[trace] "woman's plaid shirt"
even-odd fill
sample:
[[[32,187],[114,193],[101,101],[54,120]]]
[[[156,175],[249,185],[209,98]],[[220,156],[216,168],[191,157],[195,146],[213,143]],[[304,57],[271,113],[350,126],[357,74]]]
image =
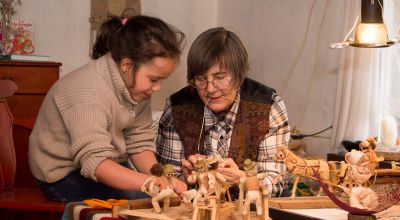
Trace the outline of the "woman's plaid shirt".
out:
[[[287,145],[290,137],[290,128],[288,122],[288,117],[285,105],[281,97],[275,93],[273,95],[273,102],[270,109],[269,122],[270,127],[264,138],[261,142],[258,150],[259,154],[257,159],[258,171],[268,174],[263,183],[269,188],[270,193],[274,196],[278,194],[282,189],[282,180],[276,185],[272,184],[272,179],[278,174],[286,169],[283,163],[278,163],[273,160],[277,147],[281,145]],[[205,150],[207,155],[218,154],[225,158],[227,157],[231,140],[231,136],[237,113],[241,95],[237,95],[236,100],[225,117],[221,119],[205,106],[204,111],[204,118]],[[156,141],[157,153],[157,157],[160,163],[165,164],[173,164],[179,176],[181,173],[181,161],[185,159],[183,146],[178,134],[173,125],[172,107],[170,99],[168,99],[162,116],[159,123],[158,136]]]

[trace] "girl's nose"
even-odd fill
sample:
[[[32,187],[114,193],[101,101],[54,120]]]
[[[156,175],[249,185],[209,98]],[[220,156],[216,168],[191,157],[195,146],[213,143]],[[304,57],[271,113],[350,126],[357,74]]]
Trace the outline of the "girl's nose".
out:
[[[160,91],[161,85],[160,83],[156,83],[154,86],[153,84],[152,91],[156,92]]]

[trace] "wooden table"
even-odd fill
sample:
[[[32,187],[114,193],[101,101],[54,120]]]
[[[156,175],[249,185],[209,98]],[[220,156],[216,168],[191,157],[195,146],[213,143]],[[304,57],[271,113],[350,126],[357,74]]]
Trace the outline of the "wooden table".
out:
[[[305,220],[348,220],[348,213],[342,209],[336,208],[325,208],[322,206],[332,206],[327,202],[322,202],[325,198],[318,199],[322,203],[321,208],[304,208],[313,203],[305,200],[311,200],[311,198],[302,199],[298,198],[293,200],[286,205],[279,205],[287,208],[278,208],[276,205],[283,202],[277,202],[273,200],[285,199],[283,198],[274,198],[269,201],[270,206],[269,209],[269,217],[274,220],[286,219]],[[176,219],[185,220],[192,219],[192,214],[193,208],[187,206],[183,204],[179,206],[171,207],[168,215],[164,218],[151,218],[154,214],[153,208],[149,208],[152,206],[147,205],[147,209],[129,210],[125,212],[119,212],[127,219],[143,220],[154,219],[162,219],[166,220],[171,219]],[[111,210],[102,208],[91,208],[81,203],[76,205],[76,208],[80,210],[87,209],[93,209],[91,216],[94,218],[100,219],[100,217],[107,217],[111,218]],[[382,212],[375,214],[380,220],[393,219],[400,218],[400,205],[396,205]],[[229,218],[222,216],[221,220],[227,219],[236,220],[241,220],[241,214],[234,210],[233,209],[232,214]],[[128,217],[127,215],[131,210],[133,214],[134,212],[144,213],[149,213],[140,216],[147,216],[147,218],[143,217]],[[302,201],[305,205],[294,207],[293,205],[298,203],[298,201]],[[251,220],[256,219],[254,211],[252,211]],[[79,213],[75,213],[75,216],[79,216]],[[79,219],[70,218],[70,219],[79,220]],[[87,218],[84,220],[93,220]],[[288,207],[292,206],[292,208]],[[118,218],[114,219],[118,220]]]

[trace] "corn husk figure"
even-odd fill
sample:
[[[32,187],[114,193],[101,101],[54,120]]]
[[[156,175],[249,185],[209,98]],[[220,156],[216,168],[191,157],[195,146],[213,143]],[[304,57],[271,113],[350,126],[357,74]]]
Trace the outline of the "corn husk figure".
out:
[[[378,197],[376,193],[370,188],[364,187],[356,187],[348,188],[344,186],[339,185],[339,187],[343,189],[343,190],[349,197],[349,205],[356,208],[363,209],[372,210],[376,209],[379,205]]]
[[[205,160],[203,159],[198,159],[194,164],[194,169],[191,174],[192,175],[188,176],[187,181],[189,184],[193,184],[197,183],[198,184],[198,188],[193,200],[193,206],[196,206],[198,202],[205,202],[206,198],[204,198],[208,195],[209,183],[207,171],[207,165]]]
[[[208,184],[209,186],[208,191],[208,195],[215,195],[221,202],[225,202],[226,188],[225,190],[224,185],[226,185],[226,179],[222,174],[217,171],[220,162],[223,159],[216,155],[212,155],[207,158],[208,170],[207,175],[208,173]]]
[[[371,164],[369,156],[360,151],[355,150],[353,149],[352,151],[345,154],[345,160],[347,163],[347,168],[348,166],[346,173],[343,183],[344,186],[348,185],[351,187],[354,185],[361,186],[365,184],[370,178],[374,173],[371,172],[370,165]]]
[[[384,161],[384,157],[381,155],[378,157],[375,151],[376,145],[376,140],[372,137],[368,137],[366,140],[362,141],[359,145],[360,150],[369,157],[369,159],[370,163],[368,167],[371,173],[373,174],[375,171],[376,167],[377,167],[379,162]]]
[[[245,189],[246,193],[245,200],[242,211],[243,219],[247,219],[248,212],[250,204],[252,203],[256,205],[256,209],[257,215],[260,218],[262,214],[262,198],[261,193],[262,187],[261,189],[262,184],[261,182],[265,175],[257,173],[257,167],[256,162],[253,161],[247,158],[244,162],[244,170],[246,174],[246,176],[241,178],[240,180],[240,184],[241,190]]]
[[[156,164],[152,166],[150,171],[153,176],[147,179],[141,187],[141,191],[146,193],[152,197],[152,204],[154,208],[156,213],[161,213],[161,209],[159,203],[160,200],[163,200],[164,207],[164,212],[167,212],[169,210],[170,200],[172,196],[179,196],[173,191],[171,182],[172,180],[172,174],[174,170],[170,164],[164,165]],[[166,176],[169,181],[169,185],[164,188],[160,188],[160,186],[156,184],[155,177],[161,177],[162,175]]]

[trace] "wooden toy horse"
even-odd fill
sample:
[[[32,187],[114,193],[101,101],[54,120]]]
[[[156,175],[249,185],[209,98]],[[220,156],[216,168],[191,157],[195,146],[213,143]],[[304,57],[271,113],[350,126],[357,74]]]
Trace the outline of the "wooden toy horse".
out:
[[[285,164],[288,172],[297,176],[294,182],[292,191],[291,198],[294,198],[300,176],[308,177],[314,179],[314,169],[318,173],[323,181],[329,182],[329,167],[327,162],[323,160],[317,159],[313,159],[309,160],[300,158],[287,148],[283,146],[279,146],[275,158],[276,161],[283,161]],[[322,191],[321,186],[317,195],[318,197]]]

